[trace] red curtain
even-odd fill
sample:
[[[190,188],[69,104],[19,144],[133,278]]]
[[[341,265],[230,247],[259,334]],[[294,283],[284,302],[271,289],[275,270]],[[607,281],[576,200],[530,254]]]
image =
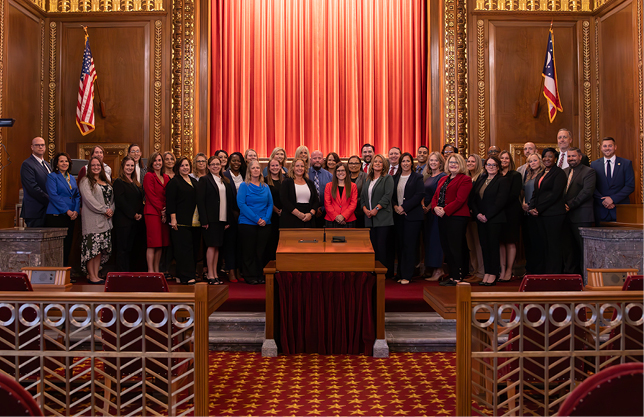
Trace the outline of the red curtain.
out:
[[[363,143],[375,144],[377,153],[386,153],[389,147],[398,146],[404,151],[415,151],[419,145],[428,143],[427,112],[427,0],[212,0],[211,151],[222,148],[230,152],[253,148],[262,156],[268,156],[274,147],[283,146],[291,157],[298,145],[307,145],[311,151],[319,149],[325,153],[336,150],[342,157],[358,154]]]
[[[376,337],[375,298],[376,277],[372,273],[358,272],[310,272],[304,273],[280,272],[275,275],[275,310],[276,340],[282,353],[287,354],[308,353],[331,354],[359,354],[372,355]]]

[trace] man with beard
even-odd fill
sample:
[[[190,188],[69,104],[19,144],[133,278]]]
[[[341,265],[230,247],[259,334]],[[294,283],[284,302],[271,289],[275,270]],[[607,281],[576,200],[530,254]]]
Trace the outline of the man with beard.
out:
[[[324,193],[327,183],[332,182],[333,178],[332,174],[323,168],[322,167],[324,157],[322,152],[320,150],[316,150],[311,153],[310,161],[311,165],[308,172],[309,178],[314,184],[320,201],[321,203],[316,212],[316,227],[324,227],[324,222],[325,211],[324,204]]]
[[[375,154],[375,149],[372,144],[367,143],[362,146],[361,151],[363,164],[362,162],[362,170],[366,173],[368,173],[368,170],[372,159]]]

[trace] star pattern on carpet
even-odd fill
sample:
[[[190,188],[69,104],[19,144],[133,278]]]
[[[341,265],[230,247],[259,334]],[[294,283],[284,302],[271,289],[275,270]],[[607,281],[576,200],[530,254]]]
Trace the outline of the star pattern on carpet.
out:
[[[455,354],[442,352],[422,353],[392,353],[388,359],[354,355],[326,355],[306,354],[263,358],[259,353],[243,352],[210,352],[210,374],[211,386],[210,414],[227,416],[248,415],[286,416],[290,415],[311,416],[398,415],[402,416],[455,415]],[[212,396],[214,390],[218,396]]]

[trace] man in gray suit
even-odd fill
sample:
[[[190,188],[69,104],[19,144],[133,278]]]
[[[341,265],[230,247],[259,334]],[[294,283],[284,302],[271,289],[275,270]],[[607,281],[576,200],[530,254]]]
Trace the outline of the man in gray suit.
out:
[[[568,167],[564,169],[567,179],[567,185],[564,192],[564,198],[567,214],[564,223],[564,245],[564,273],[571,274],[581,274],[583,270],[583,245],[579,231],[579,227],[591,227],[594,221],[593,199],[596,183],[596,172],[591,168],[582,164],[583,154],[579,148],[571,147],[568,151]]]
[[[526,142],[523,149],[524,155],[526,159],[531,155],[536,153],[537,152],[536,145],[532,142]],[[517,168],[517,172],[521,173],[522,178],[525,178],[525,174],[528,164],[526,163]]]

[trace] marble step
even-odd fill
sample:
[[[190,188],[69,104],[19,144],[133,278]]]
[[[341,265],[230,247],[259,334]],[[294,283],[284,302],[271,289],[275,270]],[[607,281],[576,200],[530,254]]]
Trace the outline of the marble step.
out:
[[[391,351],[404,352],[454,351],[456,343],[456,329],[455,320],[447,320],[442,318],[436,313],[386,313],[385,320],[385,333]],[[210,343],[210,349],[217,351],[261,351],[264,334],[264,313],[215,312],[209,317]]]

